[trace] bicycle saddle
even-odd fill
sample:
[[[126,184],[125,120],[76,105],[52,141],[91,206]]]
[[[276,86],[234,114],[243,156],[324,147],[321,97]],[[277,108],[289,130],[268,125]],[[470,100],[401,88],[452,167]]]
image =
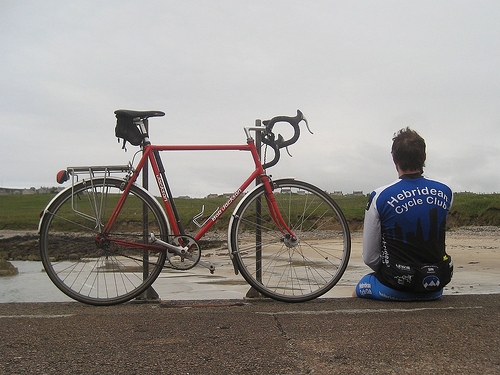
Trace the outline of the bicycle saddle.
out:
[[[132,118],[138,118],[145,119],[151,117],[160,117],[165,115],[165,113],[161,111],[140,111],[130,110],[121,109],[114,112],[117,115],[121,115],[126,116]]]

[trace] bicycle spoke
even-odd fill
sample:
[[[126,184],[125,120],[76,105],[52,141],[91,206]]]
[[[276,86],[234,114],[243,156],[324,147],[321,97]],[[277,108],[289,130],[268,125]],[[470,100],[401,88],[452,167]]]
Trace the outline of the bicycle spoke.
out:
[[[281,233],[273,219],[267,204],[259,204],[265,194],[264,188],[255,190],[245,198],[237,208],[230,231],[232,251],[242,275],[255,289],[272,298],[289,302],[299,302],[315,298],[325,293],[337,283],[345,270],[350,252],[350,239],[347,224],[341,212],[328,195],[311,185],[299,181],[289,180],[275,181],[275,198],[283,218],[296,237],[294,241],[289,240],[286,234]]]
[[[148,244],[148,259],[144,258],[145,250],[140,244],[148,241],[144,238],[143,209],[147,209],[148,227],[163,238],[167,236],[166,230],[167,226],[158,203],[142,190],[133,186],[116,220],[111,232],[104,235],[99,232],[111,215],[120,197],[122,180],[111,178],[79,183],[63,192],[48,208],[43,218],[40,233],[40,247],[43,263],[48,275],[58,288],[72,298],[85,303],[101,305],[108,305],[124,302],[137,296],[149,287],[161,271],[166,257],[164,251],[155,250]],[[109,241],[107,237],[120,239],[119,243]]]

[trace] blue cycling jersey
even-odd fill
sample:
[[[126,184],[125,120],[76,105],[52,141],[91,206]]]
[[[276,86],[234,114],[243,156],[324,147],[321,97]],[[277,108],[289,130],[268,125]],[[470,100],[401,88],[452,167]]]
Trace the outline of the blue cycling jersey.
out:
[[[374,270],[377,278],[385,285],[398,290],[422,292],[440,290],[451,278],[452,267],[451,260],[445,250],[445,235],[447,214],[452,204],[453,197],[451,189],[443,183],[416,174],[414,175],[403,175],[400,179],[389,185],[380,188],[371,193],[365,215],[363,258],[366,264]]]

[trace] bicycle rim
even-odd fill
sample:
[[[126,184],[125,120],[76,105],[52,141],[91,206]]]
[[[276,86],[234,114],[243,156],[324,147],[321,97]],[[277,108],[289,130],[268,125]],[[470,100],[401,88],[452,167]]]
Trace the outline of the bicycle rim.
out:
[[[230,229],[231,249],[242,275],[250,285],[267,297],[286,302],[303,302],[319,297],[331,289],[341,278],[348,264],[351,244],[349,228],[344,216],[339,207],[327,193],[308,183],[288,179],[274,181],[274,195],[281,214],[287,224],[298,237],[298,242],[290,242],[277,226],[271,217],[266,201],[265,190],[262,186],[249,193],[239,205],[235,211]]]
[[[130,246],[123,246],[108,240],[96,241],[114,209],[122,193],[120,187],[124,180],[109,178],[99,178],[78,183],[72,188],[68,188],[52,201],[45,211],[40,228],[40,249],[43,265],[49,277],[60,290],[70,297],[81,302],[94,305],[110,305],[124,302],[138,296],[150,286],[162,270],[166,257],[164,251],[153,252]],[[122,209],[108,238],[135,243],[146,243],[151,232],[162,238],[167,238],[167,224],[159,204],[143,189],[133,185]],[[143,217],[147,217],[147,227],[143,221]]]

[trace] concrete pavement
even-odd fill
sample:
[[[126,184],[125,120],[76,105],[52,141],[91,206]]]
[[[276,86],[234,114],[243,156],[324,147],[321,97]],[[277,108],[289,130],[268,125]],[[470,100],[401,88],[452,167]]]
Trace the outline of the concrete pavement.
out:
[[[0,332],[1,374],[380,374],[500,374],[500,294],[446,296],[434,302],[388,303],[351,298],[324,298],[302,304],[289,304],[268,300],[256,300],[166,301],[158,303],[130,303],[109,307],[93,307],[74,302],[54,303],[0,303]]]

